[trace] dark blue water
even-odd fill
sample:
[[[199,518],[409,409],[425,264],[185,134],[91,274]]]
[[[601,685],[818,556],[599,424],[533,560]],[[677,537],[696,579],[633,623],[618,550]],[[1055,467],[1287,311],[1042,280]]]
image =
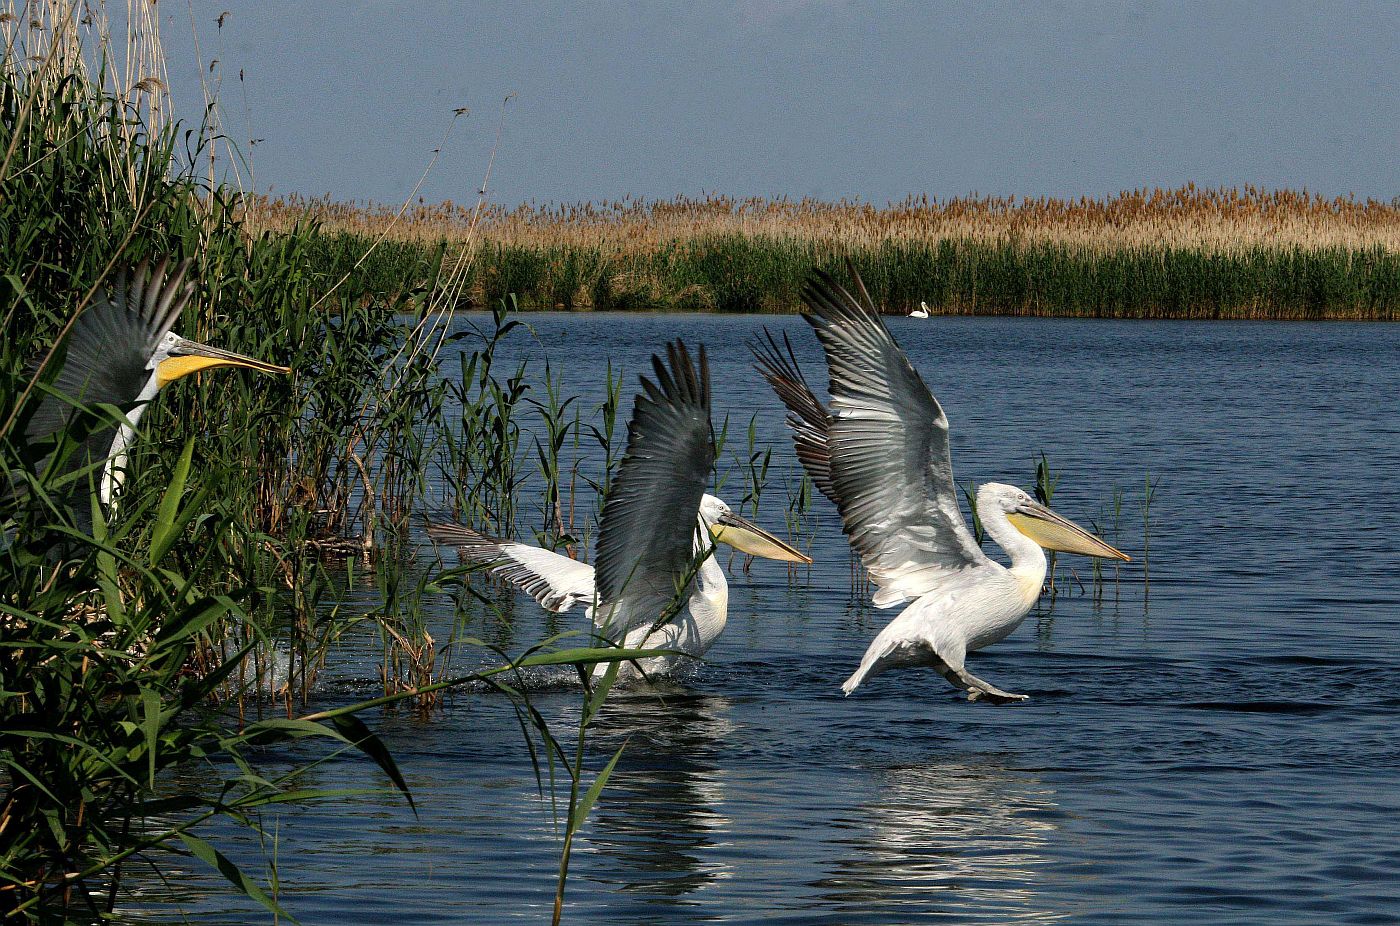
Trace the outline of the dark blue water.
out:
[[[971,658],[972,672],[1033,700],[1006,708],[967,703],[932,671],[888,672],[844,699],[838,687],[892,611],[875,611],[852,595],[847,551],[832,508],[818,501],[814,567],[794,584],[776,563],[731,567],[730,625],[699,672],[662,692],[616,693],[592,738],[593,768],[626,742],[622,761],[581,836],[570,873],[565,923],[1400,923],[1400,540],[1400,328],[1389,326],[897,318],[891,325],[948,413],[958,480],[1030,482],[1039,452],[1062,474],[1054,507],[1075,520],[1103,522],[1117,486],[1123,509],[1114,542],[1135,557],[1097,603],[1064,570],[1089,583],[1088,561],[1061,560],[1064,594],[1043,604],[1010,639]],[[460,693],[433,719],[375,718],[420,803],[416,819],[400,799],[376,795],[295,809],[264,821],[276,841],[283,902],[305,923],[453,923],[548,922],[561,837],[504,698]],[[731,412],[730,467],[750,417],[777,448],[774,487],[791,465],[778,406],[752,370],[745,343],[763,324],[791,332],[814,379],[822,381],[815,343],[799,318],[544,314],[510,344],[520,356],[549,357],[571,387],[596,402],[608,358],[626,370],[628,399],[647,355],[675,335],[709,347],[717,414]],[[263,918],[199,868],[136,884],[126,911],[139,920],[239,923]],[[311,771],[306,786],[348,787],[381,780],[348,756]],[[255,872],[265,856],[245,832],[226,826],[208,834]],[[562,731],[577,714],[577,691],[540,692],[537,703]],[[1150,592],[1143,583],[1143,483],[1148,474],[1158,483],[1150,514]],[[510,634],[521,644],[543,631],[537,608],[522,598]],[[775,487],[759,518],[781,527],[782,489]],[[743,484],[732,472],[720,494],[736,502]]]

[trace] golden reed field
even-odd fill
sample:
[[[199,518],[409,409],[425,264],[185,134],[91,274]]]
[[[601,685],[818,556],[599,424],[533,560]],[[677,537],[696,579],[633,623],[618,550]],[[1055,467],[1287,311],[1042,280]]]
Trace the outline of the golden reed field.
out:
[[[1137,317],[1392,318],[1400,308],[1400,202],[1330,198],[1290,190],[1200,189],[1190,185],[1176,190],[1137,190],[1102,199],[1000,198],[912,199],[882,207],[856,202],[706,198],[481,209],[447,203],[393,207],[297,198],[245,200],[246,215],[254,227],[281,232],[314,218],[331,251],[345,257],[382,239],[380,260],[407,271],[411,253],[444,244],[465,250],[472,264],[472,302],[483,304],[512,293],[529,308],[666,308],[733,311],[794,311],[802,279],[815,267],[837,268],[850,256],[890,311],[907,311],[922,302],[948,313],[1095,315]]]

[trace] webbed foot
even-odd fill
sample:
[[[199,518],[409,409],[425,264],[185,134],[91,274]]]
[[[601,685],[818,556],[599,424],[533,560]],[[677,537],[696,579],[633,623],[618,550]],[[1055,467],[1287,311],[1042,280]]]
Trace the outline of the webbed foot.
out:
[[[981,700],[995,704],[1014,703],[1029,700],[1029,695],[1006,692],[962,669],[949,668],[945,675],[954,685],[965,690],[969,701]]]
[[[970,688],[966,694],[969,701],[985,700],[990,703],[997,704],[1014,703],[1029,700],[1029,695],[1005,692],[998,689],[984,690],[976,688]]]

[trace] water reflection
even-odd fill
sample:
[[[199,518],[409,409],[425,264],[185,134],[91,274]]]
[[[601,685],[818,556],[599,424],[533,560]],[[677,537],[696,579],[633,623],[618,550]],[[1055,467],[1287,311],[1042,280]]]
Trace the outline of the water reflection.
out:
[[[1049,923],[1068,917],[1068,911],[1056,911],[1043,893],[1051,843],[1063,818],[1053,790],[1032,773],[1007,768],[1003,756],[960,756],[953,760],[936,756],[923,762],[886,768],[874,775],[877,798],[867,803],[844,823],[859,834],[837,841],[846,848],[833,876],[816,885],[825,901],[847,909],[916,908],[923,914],[935,912],[956,917],[958,922],[994,922]]]
[[[619,890],[646,893],[651,903],[677,903],[728,874],[728,866],[711,853],[729,822],[720,809],[725,798],[717,753],[732,729],[729,698],[702,696],[673,690],[657,692],[614,692],[594,736],[599,749],[615,749],[626,740],[627,747],[607,788],[607,798],[594,809],[586,842],[601,855],[592,878]]]

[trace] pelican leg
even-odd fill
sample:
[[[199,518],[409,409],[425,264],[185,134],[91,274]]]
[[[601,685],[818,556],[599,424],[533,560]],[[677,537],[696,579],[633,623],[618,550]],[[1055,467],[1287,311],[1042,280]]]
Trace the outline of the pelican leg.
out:
[[[964,668],[948,666],[943,673],[948,680],[957,687],[966,691],[969,701],[985,700],[995,704],[1013,703],[1030,699],[1028,695],[1006,692],[968,672]]]

